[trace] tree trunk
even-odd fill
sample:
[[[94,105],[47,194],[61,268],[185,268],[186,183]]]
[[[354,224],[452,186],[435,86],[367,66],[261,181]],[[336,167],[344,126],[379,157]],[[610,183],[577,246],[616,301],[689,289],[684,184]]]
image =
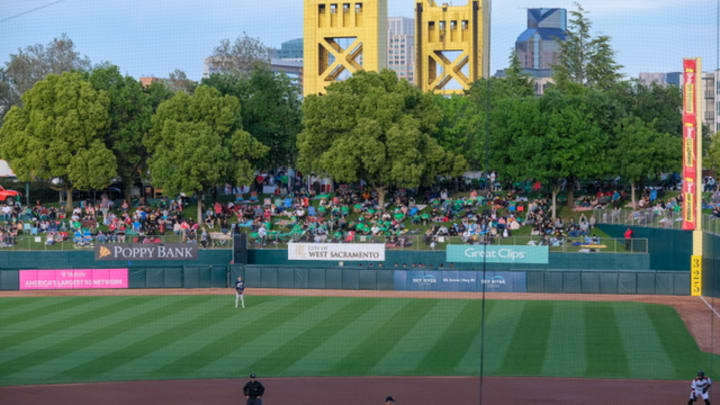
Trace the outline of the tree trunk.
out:
[[[553,222],[556,218],[556,202],[559,189],[558,187],[553,187],[552,190],[552,204],[551,208],[552,218]]]
[[[635,195],[636,185],[634,181],[631,181],[631,206],[634,211],[637,208]]]
[[[573,178],[572,178],[568,180],[567,185],[567,202],[566,204],[571,213],[574,208],[574,188],[575,182]]]
[[[202,204],[204,200],[204,193],[200,193],[198,198],[197,209],[197,222],[199,226],[202,222]]]
[[[71,213],[73,209],[73,202],[72,193],[73,189],[70,187],[65,187],[66,199],[66,204],[65,209],[66,213]]]
[[[123,187],[124,199],[130,201],[132,191],[133,183],[132,179],[124,179],[123,183]],[[108,197],[112,199],[111,195]]]
[[[375,188],[376,191],[378,195],[378,202],[379,208],[380,210],[384,210],[385,199],[386,193],[386,189],[384,186],[380,186]]]

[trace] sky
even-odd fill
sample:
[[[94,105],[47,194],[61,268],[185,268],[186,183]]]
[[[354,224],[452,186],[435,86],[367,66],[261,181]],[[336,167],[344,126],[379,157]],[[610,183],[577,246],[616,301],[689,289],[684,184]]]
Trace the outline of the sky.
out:
[[[0,63],[5,64],[16,50],[35,43],[46,43],[66,32],[80,53],[88,56],[93,63],[108,61],[119,66],[122,72],[135,77],[148,76],[165,77],[176,68],[184,70],[191,79],[200,80],[203,69],[203,60],[223,38],[235,39],[244,32],[277,49],[284,40],[302,37],[302,0],[54,0],[0,0]],[[582,4],[593,23],[592,32],[609,36],[625,75],[633,78],[640,72],[667,72],[680,70],[683,57],[703,57],[705,70],[717,69],[717,0],[583,0]],[[526,29],[526,9],[538,7],[574,8],[572,0],[497,0],[492,3],[491,26],[491,72],[504,68],[516,38]],[[414,0],[388,0],[388,16],[413,16]],[[437,0],[438,3],[464,4],[466,0]]]

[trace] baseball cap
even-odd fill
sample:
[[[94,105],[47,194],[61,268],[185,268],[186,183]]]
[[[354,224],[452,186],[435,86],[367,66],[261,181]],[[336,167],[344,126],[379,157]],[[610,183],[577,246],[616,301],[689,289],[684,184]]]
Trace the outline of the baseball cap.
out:
[[[385,398],[385,402],[395,402],[394,398],[392,396],[388,396]]]
[[[251,378],[256,378],[256,374],[254,373],[252,373],[248,376]]]

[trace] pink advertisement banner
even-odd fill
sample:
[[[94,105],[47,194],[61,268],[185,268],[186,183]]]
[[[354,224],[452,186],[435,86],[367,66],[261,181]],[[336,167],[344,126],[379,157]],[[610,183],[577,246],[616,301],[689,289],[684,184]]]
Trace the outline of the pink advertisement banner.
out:
[[[110,289],[128,288],[128,268],[121,268],[119,269],[67,269],[45,270],[19,270],[19,283],[20,290],[39,290],[62,289]]]

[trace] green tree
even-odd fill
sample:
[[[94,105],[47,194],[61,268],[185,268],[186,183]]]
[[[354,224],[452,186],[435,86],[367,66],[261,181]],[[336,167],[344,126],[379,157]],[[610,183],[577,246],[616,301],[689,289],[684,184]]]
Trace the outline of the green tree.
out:
[[[651,179],[664,172],[672,171],[679,168],[682,158],[682,149],[680,137],[658,132],[637,117],[628,117],[617,124],[615,143],[614,147],[609,156],[614,165],[614,171],[630,184],[632,208],[636,207],[635,193],[637,186],[647,179]]]
[[[624,82],[607,91],[611,97],[621,102],[624,110],[628,115],[636,116],[659,132],[680,136],[682,132],[682,93],[680,88],[675,86],[661,86],[657,84],[646,85],[636,80]]]
[[[704,165],[711,170],[718,171],[720,170],[720,132],[711,136],[709,144],[707,147],[707,154],[705,162],[704,160]]]
[[[193,93],[198,84],[196,82],[189,79],[184,71],[176,68],[173,72],[169,73],[169,77],[166,82],[167,87],[173,91],[184,91],[188,93]]]
[[[575,3],[577,9],[570,11],[571,16],[564,41],[559,41],[560,48],[559,63],[553,67],[555,83],[563,90],[570,90],[576,87],[571,84],[606,89],[616,84],[622,76],[618,72],[623,67],[615,62],[615,52],[610,45],[610,37],[603,35],[592,37],[590,32],[592,24],[586,12],[579,3]]]
[[[202,81],[203,84],[216,88],[223,94],[237,97],[241,103],[243,128],[255,138],[270,148],[270,153],[265,156],[261,162],[256,162],[261,168],[272,169],[282,165],[294,164],[297,153],[296,140],[301,128],[301,100],[298,87],[291,82],[287,75],[272,72],[266,65],[256,65],[246,73],[236,71],[224,74],[214,74]]]
[[[552,217],[556,216],[557,198],[563,183],[567,184],[569,208],[574,205],[573,186],[578,179],[592,178],[607,173],[608,167],[605,151],[609,137],[597,123],[585,95],[569,95],[555,91],[551,91],[541,98],[527,97],[519,100],[509,99],[502,100],[493,111],[493,134],[491,148],[493,152],[493,161],[502,176],[519,180],[538,180],[550,186],[552,201]]]
[[[36,179],[59,179],[67,197],[66,211],[72,210],[72,190],[77,189],[85,190],[106,188],[117,173],[117,165],[113,153],[105,146],[103,137],[110,122],[108,110],[110,102],[105,92],[95,90],[82,73],[67,72],[60,75],[51,74],[23,94],[23,106],[11,108],[0,131],[0,157],[7,161],[20,180],[29,181]]]
[[[129,197],[132,186],[140,181],[142,175],[147,169],[146,165],[149,155],[142,141],[151,127],[150,120],[159,103],[170,96],[170,92],[161,92],[159,97],[153,97],[150,91],[143,88],[141,84],[132,77],[121,75],[118,67],[114,65],[102,65],[94,68],[88,79],[95,89],[104,91],[108,94],[110,102],[109,110],[110,114],[110,123],[106,129],[105,138],[105,143],[113,152],[117,160],[118,168],[118,173],[124,185],[125,195]],[[161,84],[156,84],[153,89],[163,88]]]
[[[385,195],[389,187],[404,187],[413,188],[431,184],[441,175],[458,176],[465,170],[467,163],[463,157],[444,150],[431,134],[437,131],[440,113],[430,94],[425,94],[404,80],[399,80],[393,71],[384,70],[380,73],[360,71],[345,81],[332,84],[325,95],[306,97],[303,106],[303,116],[304,130],[298,136],[299,166],[303,171],[327,174],[342,182],[352,182],[363,180],[377,192],[380,206],[384,206]]]
[[[252,161],[262,158],[269,149],[243,130],[239,100],[232,96],[224,96],[216,89],[201,84],[192,95],[185,92],[178,92],[171,98],[161,103],[152,119],[152,126],[149,134],[144,143],[151,153],[149,167],[153,184],[163,188],[167,194],[174,195],[182,192],[198,196],[197,219],[202,221],[202,204],[205,193],[222,182],[228,181],[237,184],[249,184],[254,175]]]
[[[48,45],[34,44],[18,50],[17,54],[11,54],[0,74],[0,118],[9,111],[11,106],[20,104],[21,95],[49,74],[60,74],[67,71],[86,71],[90,69],[90,60],[85,56],[81,56],[75,49],[74,43],[65,33],[58,38],[54,38]]]
[[[255,66],[259,64],[269,65],[270,59],[270,50],[258,39],[249,37],[245,32],[232,42],[228,39],[223,39],[220,43],[214,50],[211,56],[205,60],[211,72],[218,73],[245,72],[249,71]]]
[[[455,155],[464,155],[471,169],[482,168],[483,160],[484,130],[484,115],[478,112],[476,106],[467,95],[452,95],[448,97],[438,94],[434,94],[433,99],[440,109],[441,119],[437,126],[438,130],[432,135],[445,150]]]
[[[504,81],[505,83],[505,88],[501,95],[505,97],[523,97],[535,95],[532,79],[523,71],[515,50],[512,50],[509,59],[509,65],[505,72],[506,76]]]

